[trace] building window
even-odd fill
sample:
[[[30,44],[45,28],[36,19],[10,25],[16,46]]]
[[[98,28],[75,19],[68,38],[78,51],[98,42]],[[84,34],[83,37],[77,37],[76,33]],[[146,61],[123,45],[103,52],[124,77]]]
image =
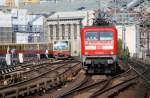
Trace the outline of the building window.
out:
[[[62,39],[65,39],[65,26],[66,25],[62,24]]]
[[[53,38],[53,25],[51,25],[49,26],[50,30],[50,37],[52,41]]]
[[[68,24],[68,39],[72,38],[71,37],[71,24]]]
[[[19,28],[18,30],[18,25],[14,25],[13,27],[13,31],[16,32],[18,32]]]

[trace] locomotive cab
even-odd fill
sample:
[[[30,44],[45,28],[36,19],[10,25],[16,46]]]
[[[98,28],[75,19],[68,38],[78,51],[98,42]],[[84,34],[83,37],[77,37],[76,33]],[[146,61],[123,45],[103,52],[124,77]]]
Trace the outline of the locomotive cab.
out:
[[[69,41],[63,40],[61,41],[54,41],[53,44],[53,56],[58,59],[66,59],[70,57],[71,56],[70,51],[70,46]]]

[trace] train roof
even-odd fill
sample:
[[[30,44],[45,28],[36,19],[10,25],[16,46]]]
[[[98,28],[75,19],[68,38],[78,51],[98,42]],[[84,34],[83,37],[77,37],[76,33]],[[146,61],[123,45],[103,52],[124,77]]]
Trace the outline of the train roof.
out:
[[[88,29],[86,30],[91,29],[104,29],[105,28],[106,29],[117,30],[115,26],[86,26],[80,29]]]
[[[109,26],[85,26],[82,28],[116,28],[116,27],[111,25]]]
[[[1,47],[3,45],[32,45],[45,44],[52,44],[50,43],[0,43]]]

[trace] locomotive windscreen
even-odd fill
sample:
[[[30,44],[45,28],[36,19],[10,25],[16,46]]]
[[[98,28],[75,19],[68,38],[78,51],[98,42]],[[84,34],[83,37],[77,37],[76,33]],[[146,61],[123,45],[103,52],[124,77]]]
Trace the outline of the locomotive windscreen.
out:
[[[69,50],[69,42],[67,41],[55,41],[54,44],[54,50]]]
[[[96,40],[94,41],[103,40],[113,40],[113,33],[111,32],[86,32],[85,34],[86,40]]]
[[[108,50],[113,49],[114,39],[113,40],[114,36],[113,38],[113,32],[107,31],[108,32],[104,31],[88,31],[90,32],[86,32],[85,35],[85,50]]]

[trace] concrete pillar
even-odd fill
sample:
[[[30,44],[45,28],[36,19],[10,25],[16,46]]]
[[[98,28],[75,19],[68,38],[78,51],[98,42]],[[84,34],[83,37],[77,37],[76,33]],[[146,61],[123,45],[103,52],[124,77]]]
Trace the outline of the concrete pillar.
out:
[[[5,93],[3,93],[2,96],[2,98],[6,98],[5,95]]]
[[[44,82],[44,85],[46,91],[47,89],[47,82]]]
[[[56,40],[56,25],[54,25],[53,28],[53,40]]]
[[[37,92],[39,92],[39,84],[36,85],[37,89]]]
[[[62,26],[63,25],[59,24],[59,40],[62,40]]]
[[[5,61],[6,59],[6,64],[9,65],[11,65],[11,54],[7,53],[6,56]]]
[[[29,95],[30,89],[29,85],[27,88],[27,95]]]
[[[23,53],[19,53],[19,62],[21,63],[25,62],[23,60]]]
[[[78,24],[74,24],[76,25],[76,30],[73,32],[77,34],[75,34],[74,34],[74,38],[73,41],[74,45],[72,54],[73,56],[77,56],[78,51],[80,50],[79,46],[79,42],[78,42],[77,38],[81,36],[79,36],[80,29]],[[76,38],[75,35],[77,36]],[[75,26],[74,25],[74,27],[75,27]]]
[[[72,24],[70,24],[71,32],[70,31],[70,36],[71,40],[74,39],[74,25]]]
[[[65,40],[68,40],[68,26],[69,25],[65,24]]]

